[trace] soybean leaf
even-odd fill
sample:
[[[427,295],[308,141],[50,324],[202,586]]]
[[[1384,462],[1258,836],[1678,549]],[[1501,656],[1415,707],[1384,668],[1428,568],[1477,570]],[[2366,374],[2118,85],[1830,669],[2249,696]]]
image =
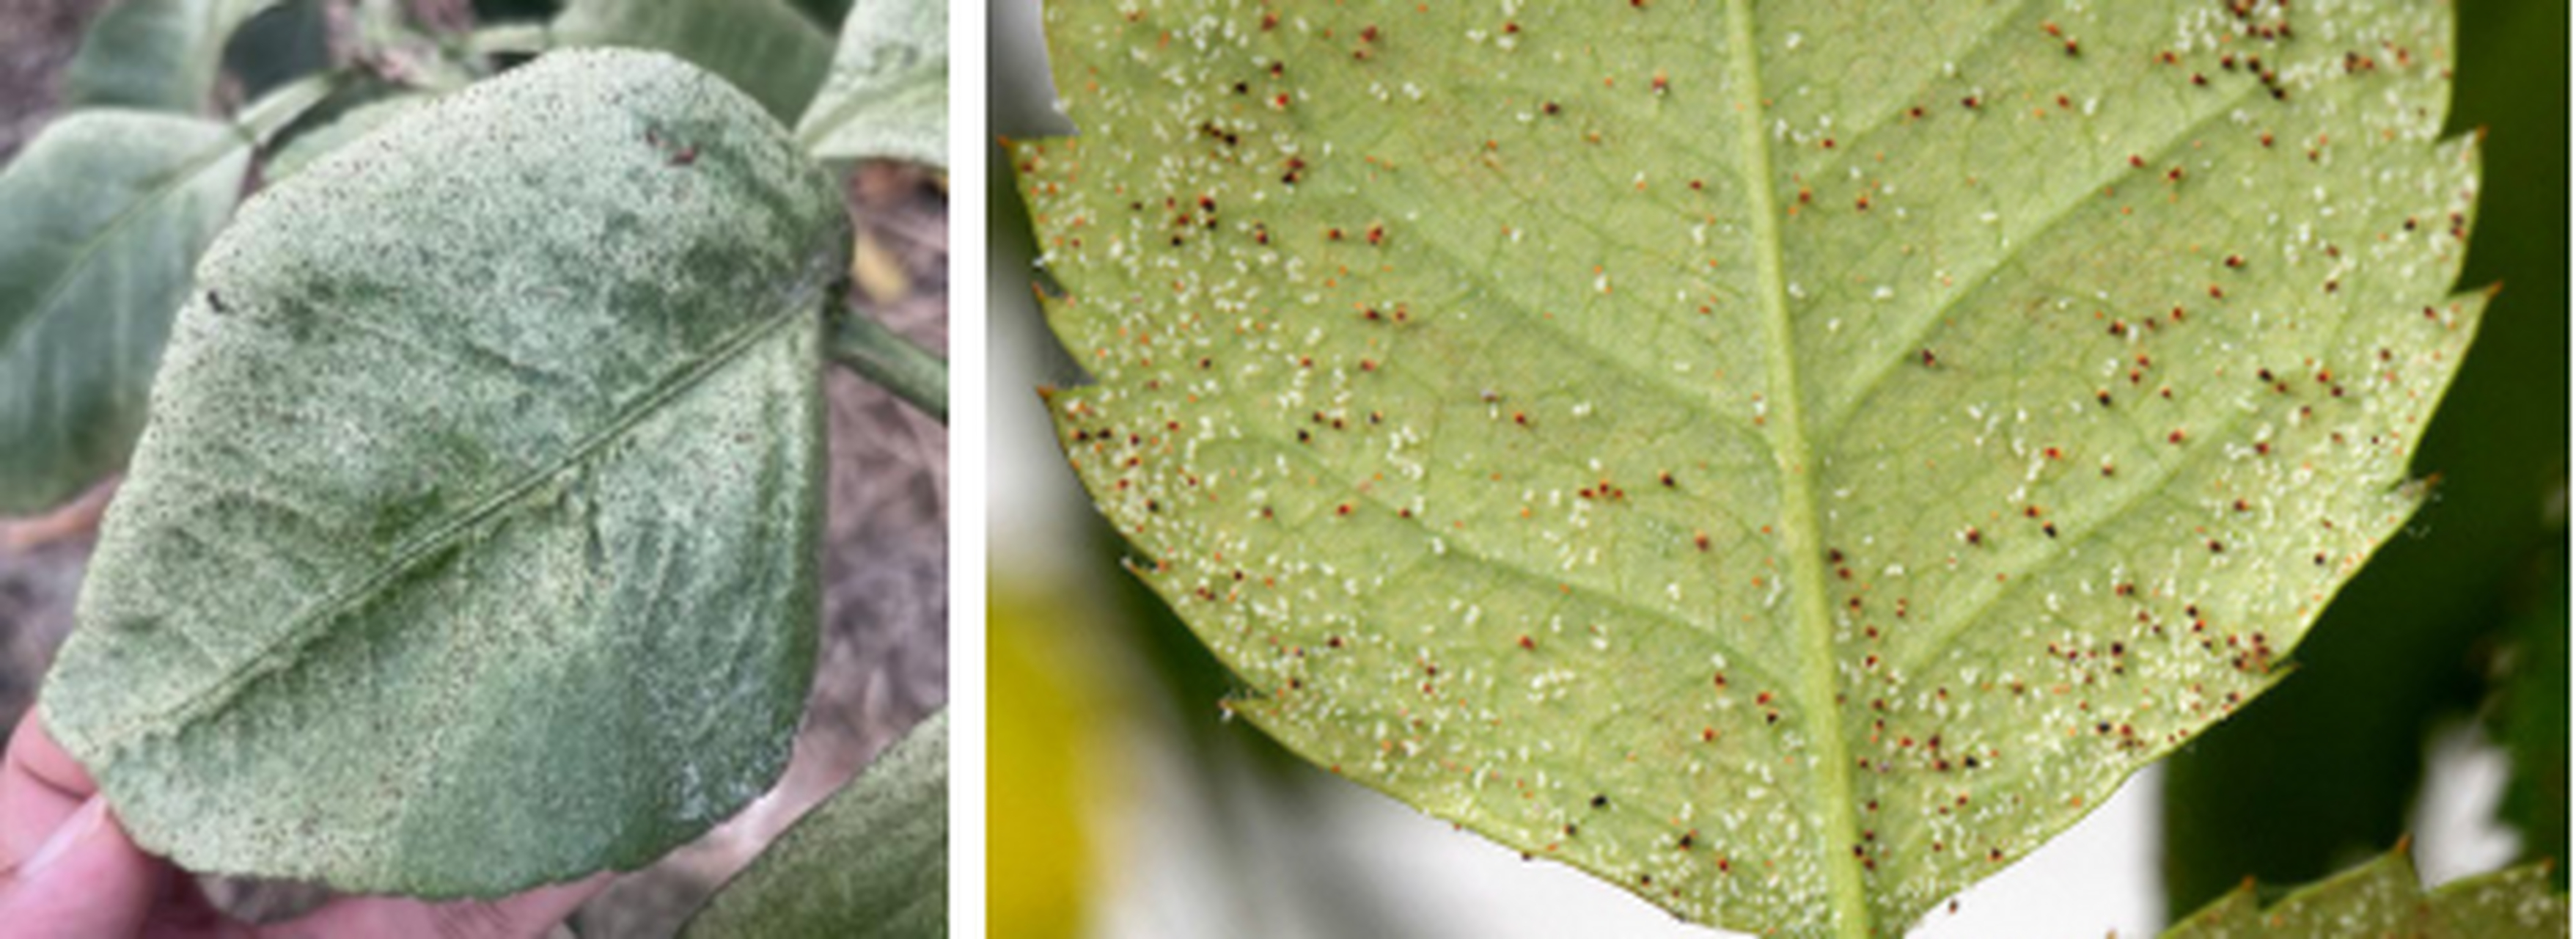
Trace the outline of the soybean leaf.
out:
[[[63,100],[67,106],[95,107],[114,106],[193,113],[205,106],[222,63],[224,46],[243,23],[281,0],[123,0],[99,15],[89,28],[64,77]]]
[[[1787,936],[1887,934],[2076,821],[2127,777],[2263,690],[2334,591],[2418,505],[2405,458],[2474,330],[2483,297],[2452,295],[2476,184],[2473,140],[2439,141],[2451,59],[2448,9],[2398,0],[2317,7],[2186,2],[1959,5],[1892,13],[1882,5],[1663,2],[1619,8],[1298,7],[1179,2],[1049,7],[1055,82],[1081,137],[1024,143],[1016,154],[1059,298],[1050,325],[1098,382],[1051,399],[1067,454],[1106,514],[1149,559],[1139,572],[1256,692],[1234,707],[1304,757],[1532,855],[1575,864],[1693,920]]]
[[[842,24],[838,47],[824,85],[798,123],[798,137],[816,157],[827,160],[900,159],[946,167],[948,72],[946,3],[935,0],[874,0],[859,7]]]
[[[330,120],[294,136],[276,150],[263,167],[263,175],[272,183],[297,174],[324,155],[361,138],[375,129],[434,100],[435,95],[418,92],[396,92],[387,96],[351,107]]]
[[[561,53],[411,112],[252,200],[209,251],[154,388],[152,416],[94,556],[77,619],[42,701],[49,728],[95,775],[138,842],[195,870],[319,880],[348,891],[485,896],[646,862],[698,834],[763,790],[783,764],[811,676],[817,601],[820,315],[850,239],[836,187],[753,102],[719,79],[658,53]]]
[[[322,0],[281,0],[245,20],[223,48],[223,68],[239,78],[244,96],[255,98],[303,76],[328,68],[331,64],[329,12]]]
[[[725,886],[682,932],[688,937],[830,937],[834,939],[932,939],[947,936],[947,714],[944,709],[921,722],[848,785],[798,821],[747,870]]]
[[[58,505],[124,463],[142,427],[150,384],[171,320],[189,288],[190,268],[232,211],[255,143],[323,96],[322,82],[292,84],[247,110],[240,125],[181,115],[119,109],[78,110],[49,125],[0,175],[0,514],[22,514]]]
[[[830,35],[780,0],[571,0],[552,26],[556,41],[571,46],[609,45],[658,49],[675,55],[722,76],[760,101],[778,121],[790,121],[803,112],[823,80],[833,56]]]
[[[2459,880],[2425,892],[2403,848],[2264,905],[2250,881],[2196,912],[2184,917],[2163,935],[2168,939],[2234,939],[2240,937],[2296,937],[2300,939],[2365,936],[2387,939],[2537,939],[2568,935],[2567,897],[2551,892],[2548,864],[2535,864]]]
[[[149,383],[170,319],[188,289],[189,267],[227,217],[242,183],[250,152],[229,125],[204,119],[137,111],[93,110],[74,113],[49,125],[0,177],[0,323],[0,514],[23,514],[59,504],[123,462],[141,428]]]

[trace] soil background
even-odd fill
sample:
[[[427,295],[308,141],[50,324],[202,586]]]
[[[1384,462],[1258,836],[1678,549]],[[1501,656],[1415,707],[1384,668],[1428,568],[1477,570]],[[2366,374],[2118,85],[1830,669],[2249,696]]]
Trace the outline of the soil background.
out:
[[[795,818],[838,787],[910,726],[947,702],[947,429],[872,386],[833,368],[827,378],[832,460],[828,485],[825,608],[819,671],[791,764],[777,787],[724,825],[643,870],[622,875],[565,926],[572,934],[603,937],[666,936]],[[0,727],[12,726],[33,703],[54,652],[73,626],[73,606],[101,513],[111,504],[116,482],[109,480],[74,504],[39,519],[0,519]],[[937,350],[947,347],[947,233],[945,184],[917,168],[863,165],[848,179],[849,204],[862,234],[858,291],[880,319]],[[55,116],[60,74],[104,0],[6,0],[0,3],[0,164]],[[207,878],[210,896],[244,919],[270,920],[308,909],[329,895],[306,885]],[[453,23],[464,3],[413,0],[423,18]]]

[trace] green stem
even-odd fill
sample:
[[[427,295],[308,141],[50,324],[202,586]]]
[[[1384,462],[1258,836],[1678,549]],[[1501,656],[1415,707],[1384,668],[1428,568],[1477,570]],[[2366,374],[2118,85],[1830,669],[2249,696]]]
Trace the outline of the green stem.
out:
[[[265,147],[281,131],[338,90],[349,77],[348,69],[340,68],[309,75],[280,86],[261,98],[244,106],[234,117],[234,123],[254,146]]]
[[[826,352],[833,361],[889,391],[943,423],[947,422],[948,365],[945,360],[849,305],[836,303],[827,323]]]
[[[535,55],[551,50],[555,43],[549,24],[540,23],[516,23],[485,27],[474,30],[465,37],[464,51],[476,57],[488,57],[498,54],[516,54]]]

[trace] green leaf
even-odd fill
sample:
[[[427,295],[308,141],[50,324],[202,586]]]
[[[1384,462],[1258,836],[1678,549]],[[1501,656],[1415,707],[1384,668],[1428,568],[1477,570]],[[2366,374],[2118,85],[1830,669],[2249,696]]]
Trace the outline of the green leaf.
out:
[[[248,141],[225,122],[124,109],[75,111],[47,126],[0,176],[0,514],[26,514],[64,502],[123,463],[142,427],[150,381],[172,318],[188,289],[190,267],[231,213],[251,154]]]
[[[189,269],[234,207],[252,148],[325,96],[330,78],[292,83],[247,108],[236,125],[176,115],[113,109],[75,111],[47,127],[0,176],[0,514],[23,514],[60,504],[124,463],[142,427],[148,389],[169,325],[189,286]]]
[[[1257,693],[1235,708],[1308,759],[1535,856],[1573,863],[1695,921],[1787,936],[1888,934],[2073,823],[2129,776],[2264,689],[2336,589],[2416,507],[2405,458],[2473,332],[2483,298],[2451,295],[2476,184],[2473,140],[2438,141],[2451,65],[2448,9],[2398,0],[2249,11],[2178,0],[2041,9],[2004,2],[1890,14],[1870,4],[1659,3],[1615,9],[1265,8],[1207,0],[1124,9],[1058,3],[1047,10],[1056,84],[1081,137],[1023,144],[1017,155],[1050,271],[1069,292],[1050,304],[1051,326],[1099,382],[1051,399],[1068,455],[1108,517],[1147,555],[1139,571]]]
[[[790,5],[826,30],[836,29],[845,20],[854,4],[852,0],[786,0]]]
[[[900,159],[946,167],[948,75],[946,3],[941,0],[877,0],[859,8],[843,22],[838,47],[824,86],[798,123],[798,137],[816,157],[827,160]]]
[[[2450,934],[2468,939],[2511,939],[2522,937],[2566,939],[2570,929],[2568,895],[2552,886],[2554,861],[2542,861],[2485,875],[2456,880],[2432,891],[2428,904]]]
[[[2452,132],[2478,131],[2484,175],[2515,182],[2482,201],[2461,284],[2500,286],[2444,406],[2409,456],[2413,473],[2441,477],[2436,495],[2393,543],[2340,593],[2299,655],[2300,677],[2177,754],[2164,777],[2165,885],[2174,912],[2196,908],[2249,876],[2287,884],[2318,879],[2379,851],[2400,836],[2421,779],[2429,733],[2465,715],[2483,694],[2477,650],[2494,644],[2498,625],[2512,620],[2540,551],[2566,541],[2545,507],[2564,489],[2569,420],[2567,396],[2531,392],[2568,386],[2568,129],[2566,3],[2555,0],[2476,0],[2459,4]],[[2527,858],[2545,854],[2543,839],[2526,838]],[[2565,825],[2551,825],[2549,841],[2564,844]]]
[[[2513,765],[2498,815],[2520,832],[2522,858],[2561,859],[2568,857],[2569,717],[2569,596],[2568,557],[2563,547],[2543,554],[2538,588],[2529,606],[2504,625],[2490,729],[2495,740],[2508,748]],[[2563,890],[2567,876],[2562,868],[2552,870]]]
[[[688,937],[830,937],[834,939],[936,939],[947,935],[947,712],[943,709],[921,722],[851,783],[798,821],[747,870],[725,886],[682,932]]]
[[[395,118],[418,109],[435,100],[436,95],[416,92],[396,92],[391,95],[354,106],[329,121],[293,137],[277,149],[264,165],[263,172],[269,182],[275,183],[297,174],[321,157],[359,139]]]
[[[115,106],[193,113],[205,107],[219,71],[226,43],[243,23],[282,0],[122,0],[93,21],[64,77],[63,100],[66,106],[89,107]]]
[[[2265,907],[2250,880],[2200,911],[2184,917],[2163,935],[2168,939],[2232,939],[2236,937],[2381,937],[2387,939],[2537,939],[2568,935],[2568,898],[2550,891],[2548,864],[2536,864],[2456,881],[2427,893],[2403,848],[2325,880],[2302,888]]]
[[[777,0],[571,0],[552,28],[557,42],[570,46],[620,46],[656,49],[673,54],[724,77],[760,101],[777,120],[788,122],[804,111],[823,81],[833,56],[830,36],[800,13]]]
[[[330,14],[322,0],[278,0],[259,14],[245,20],[224,47],[222,68],[239,78],[244,96],[256,98],[298,78],[329,68],[332,63]]]
[[[152,418],[102,533],[70,638],[42,698],[48,727],[96,776],[137,841],[193,870],[318,880],[347,891],[486,896],[646,862],[702,832],[764,789],[785,762],[813,663],[821,437],[820,314],[850,239],[837,188],[753,102],[720,80],[658,53],[560,53],[407,114],[250,202],[208,253],[154,389]]]

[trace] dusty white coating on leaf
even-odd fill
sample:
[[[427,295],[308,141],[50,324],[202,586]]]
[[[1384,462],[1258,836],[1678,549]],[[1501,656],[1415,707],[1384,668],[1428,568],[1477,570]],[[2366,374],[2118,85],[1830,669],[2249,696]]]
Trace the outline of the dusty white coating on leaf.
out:
[[[94,771],[137,840],[193,869],[323,880],[346,890],[489,895],[646,861],[702,831],[764,788],[782,764],[811,673],[819,471],[818,312],[848,243],[836,188],[753,102],[717,79],[657,53],[561,53],[400,116],[252,201],[208,254],[155,386],[153,418],[105,526],[72,636],[43,697],[49,728]]]

